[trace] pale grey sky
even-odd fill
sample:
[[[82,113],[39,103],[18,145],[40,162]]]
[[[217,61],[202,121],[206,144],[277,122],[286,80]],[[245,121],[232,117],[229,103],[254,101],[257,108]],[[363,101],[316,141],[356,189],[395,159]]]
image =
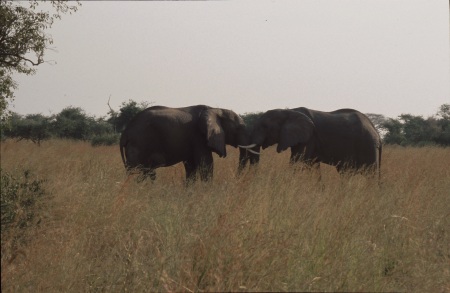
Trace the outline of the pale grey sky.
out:
[[[306,107],[326,111],[342,108],[354,108],[366,113],[377,113],[392,117],[405,113],[427,116],[435,114],[439,106],[450,101],[449,2],[445,0],[294,0],[240,1],[83,2],[79,11],[56,22],[50,32],[53,37],[55,51],[47,51],[46,58],[57,63],[40,65],[35,76],[15,75],[19,85],[12,110],[21,114],[40,113],[47,115],[57,113],[67,106],[82,107],[89,115],[103,116],[108,112],[107,100],[111,95],[111,106],[117,110],[122,102],[130,99],[174,107],[201,104],[230,109],[238,113],[264,111],[276,108]]]

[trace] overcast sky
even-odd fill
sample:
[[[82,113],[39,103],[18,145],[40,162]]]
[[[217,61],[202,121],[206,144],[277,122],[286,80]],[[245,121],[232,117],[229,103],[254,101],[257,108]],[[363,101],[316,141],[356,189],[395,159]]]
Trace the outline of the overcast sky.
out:
[[[50,32],[54,41],[54,51],[47,51],[45,58],[56,62],[41,65],[34,76],[14,75],[19,84],[13,110],[21,114],[40,113],[47,115],[57,113],[67,106],[81,107],[89,114],[99,117],[107,114],[109,96],[111,106],[117,111],[122,103],[130,99],[174,107],[202,104],[234,110],[238,113],[265,111],[276,108],[308,107],[312,109],[330,111],[341,108],[353,108],[365,113],[379,113],[393,118],[403,113],[427,116],[435,114],[441,104],[450,103],[449,2],[445,0],[328,0],[292,1],[282,0],[259,1],[239,1],[83,2],[79,11],[56,22]]]

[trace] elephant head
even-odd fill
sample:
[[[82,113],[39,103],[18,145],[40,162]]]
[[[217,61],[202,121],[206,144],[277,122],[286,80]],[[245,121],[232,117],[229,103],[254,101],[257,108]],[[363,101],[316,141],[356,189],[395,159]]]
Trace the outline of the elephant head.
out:
[[[230,145],[237,148],[240,145],[248,145],[250,141],[250,135],[242,118],[231,110],[215,108],[211,108],[203,111],[200,115],[200,124],[204,130],[205,135],[206,133],[207,144],[211,149],[221,157],[226,157],[227,154],[226,149],[226,145]],[[243,169],[249,160],[251,164],[258,162],[259,158],[259,153],[255,153],[254,151],[243,148],[240,148],[239,163],[239,171]]]
[[[272,145],[277,144],[277,152],[279,153],[290,147],[307,144],[312,140],[315,127],[313,122],[309,117],[302,113],[290,110],[275,109],[265,112],[255,123],[251,136],[250,145],[240,146],[244,148],[250,148],[261,147],[264,149]]]

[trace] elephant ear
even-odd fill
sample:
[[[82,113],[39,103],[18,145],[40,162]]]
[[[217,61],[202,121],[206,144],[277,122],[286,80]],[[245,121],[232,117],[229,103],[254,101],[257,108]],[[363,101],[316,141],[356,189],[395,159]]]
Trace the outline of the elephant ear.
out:
[[[313,135],[315,126],[312,120],[307,116],[302,113],[297,112],[293,111],[289,111],[289,116],[285,123],[282,125],[280,133],[280,139],[277,148],[277,152],[281,152],[285,150],[290,147],[300,144],[305,144],[311,140]]]
[[[220,121],[220,111],[216,109],[210,109],[203,112],[201,118],[203,122],[206,127],[206,133],[207,145],[215,152],[221,157],[226,157],[225,137],[225,133]]]

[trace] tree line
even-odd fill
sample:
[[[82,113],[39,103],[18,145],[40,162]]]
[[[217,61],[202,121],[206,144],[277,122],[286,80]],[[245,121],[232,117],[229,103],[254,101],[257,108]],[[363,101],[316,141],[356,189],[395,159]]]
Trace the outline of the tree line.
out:
[[[40,146],[40,142],[52,138],[70,139],[77,140],[90,141],[92,145],[112,145],[118,143],[120,134],[124,129],[127,123],[140,111],[147,107],[149,103],[138,103],[132,100],[123,102],[118,112],[111,108],[107,115],[99,118],[87,114],[82,108],[69,106],[63,109],[60,113],[48,116],[41,114],[35,114],[21,115],[14,112],[10,114],[9,118],[2,122],[2,129],[1,133],[2,139],[31,140]]]
[[[30,140],[38,144],[42,141],[52,138],[68,139],[90,141],[93,146],[100,145],[110,145],[117,144],[121,133],[125,128],[128,122],[140,111],[148,107],[149,103],[139,103],[133,100],[129,100],[122,103],[118,111],[111,109],[106,116],[98,118],[87,114],[81,107],[67,107],[57,114],[46,116],[42,114],[36,114],[20,115],[16,113],[12,113],[9,119],[2,122],[1,133],[2,140],[9,138],[17,140]],[[385,144],[395,144],[403,146],[422,146],[429,145],[450,146],[450,104],[442,104],[435,115],[427,118],[404,113],[396,118],[388,118],[383,115],[366,113],[380,133]],[[245,113],[241,115],[250,128],[263,112],[258,113]]]

